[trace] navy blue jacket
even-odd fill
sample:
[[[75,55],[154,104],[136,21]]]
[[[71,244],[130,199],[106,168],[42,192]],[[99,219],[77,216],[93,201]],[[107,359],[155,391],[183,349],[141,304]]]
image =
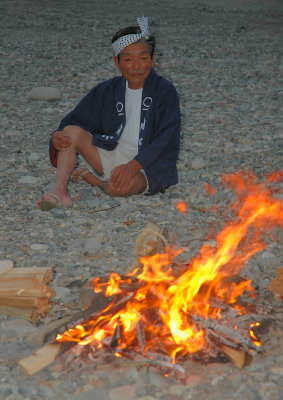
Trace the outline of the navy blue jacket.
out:
[[[143,87],[142,98],[138,152],[135,158],[141,165],[146,174],[149,185],[149,195],[161,192],[178,182],[176,163],[179,152],[181,120],[178,95],[174,85],[152,69]],[[69,114],[61,121],[58,130],[62,130],[69,125],[79,126],[93,135],[92,140],[93,145],[110,151],[114,149],[117,145],[126,123],[125,106],[125,89],[126,81],[123,76],[118,76],[99,84],[91,90]],[[57,152],[50,141],[50,159],[53,165],[57,165]]]

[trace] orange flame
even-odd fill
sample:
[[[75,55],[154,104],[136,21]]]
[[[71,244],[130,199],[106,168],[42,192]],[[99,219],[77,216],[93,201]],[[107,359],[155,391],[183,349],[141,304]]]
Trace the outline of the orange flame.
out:
[[[144,331],[144,353],[149,349],[160,349],[170,355],[174,361],[176,357],[196,352],[205,346],[205,333],[197,323],[197,316],[204,318],[221,318],[221,311],[212,299],[218,299],[234,307],[238,314],[245,314],[245,309],[236,304],[238,298],[245,292],[254,295],[251,281],[234,282],[230,278],[239,274],[249,258],[266,246],[261,237],[275,225],[283,226],[283,211],[282,202],[274,196],[273,190],[265,183],[257,183],[256,178],[253,174],[238,173],[223,176],[223,181],[235,190],[238,196],[233,208],[238,213],[237,218],[228,222],[223,230],[216,237],[217,246],[203,245],[198,254],[192,261],[179,268],[173,261],[183,250],[167,249],[165,253],[139,259],[144,267],[139,274],[137,269],[123,279],[117,273],[111,274],[109,282],[101,282],[98,277],[93,280],[95,291],[103,291],[106,296],[116,296],[109,306],[97,316],[56,337],[59,342],[72,341],[82,345],[91,344],[100,348],[104,339],[112,337],[117,327],[121,327],[122,332],[119,338],[119,349],[135,347],[139,341],[137,333],[141,321]],[[117,296],[131,296],[119,312],[113,312]],[[123,289],[124,283],[131,283],[133,278],[139,284],[132,294],[129,288]],[[251,323],[250,334],[256,346],[260,347],[261,343],[253,332],[253,327]],[[282,174],[273,175],[268,182],[278,181]]]

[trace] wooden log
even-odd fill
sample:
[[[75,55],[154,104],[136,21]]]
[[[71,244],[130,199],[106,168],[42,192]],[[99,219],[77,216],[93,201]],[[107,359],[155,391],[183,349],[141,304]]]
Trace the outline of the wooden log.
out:
[[[43,327],[43,328],[38,331],[33,333],[29,333],[25,338],[25,343],[26,343],[32,346],[42,346],[46,343],[46,339],[48,336],[53,338],[54,337],[55,337],[59,330],[62,326],[66,326],[69,322],[73,320],[74,316],[75,315],[71,315],[64,318],[52,321],[53,322],[48,323],[48,325]]]
[[[40,288],[44,286],[46,286],[43,281],[36,276],[32,277],[20,276],[13,277],[9,276],[4,276],[7,274],[3,274],[0,279],[0,291],[1,289],[10,288],[19,288],[17,289],[26,288]]]
[[[11,278],[15,280],[21,277],[24,277],[28,279],[38,281],[45,284],[52,281],[53,277],[53,270],[52,268],[42,267],[28,267],[24,268],[14,268],[4,274],[1,275],[1,281],[8,280]]]
[[[22,309],[27,308],[36,308],[40,313],[47,309],[50,309],[51,305],[50,300],[46,297],[28,297],[10,296],[6,296],[4,297],[0,297],[0,306],[10,306],[20,308]]]
[[[235,366],[241,369],[245,366],[250,364],[252,359],[252,356],[246,352],[240,349],[235,349],[225,345],[221,347],[221,349],[226,356],[232,361]]]
[[[45,284],[49,282],[53,279],[53,269],[48,267],[24,267],[22,268],[14,268],[12,269],[3,276],[1,276],[1,280],[6,277],[12,277],[14,278],[22,276],[29,277],[32,279],[34,277],[41,280]]]
[[[0,288],[0,297],[13,296],[21,298],[24,297],[45,297],[49,299],[53,297],[55,294],[52,288],[48,286],[44,285],[42,287],[38,288],[20,288],[22,287],[12,288]]]
[[[32,322],[37,323],[44,314],[41,315],[37,309],[25,309],[9,306],[0,306],[0,314],[4,314],[7,315],[32,321]]]
[[[193,320],[201,325],[201,327],[215,331],[215,333],[218,333],[219,339],[228,339],[236,344],[240,344],[243,348],[256,350],[258,352],[262,352],[261,347],[256,346],[251,339],[241,335],[238,331],[229,326],[221,325],[221,320],[212,319],[206,319],[198,315],[194,315]]]
[[[57,343],[55,344],[50,344],[43,347],[31,355],[23,359],[18,362],[19,367],[26,373],[29,375],[33,375],[40,370],[51,364],[59,353],[62,346]]]

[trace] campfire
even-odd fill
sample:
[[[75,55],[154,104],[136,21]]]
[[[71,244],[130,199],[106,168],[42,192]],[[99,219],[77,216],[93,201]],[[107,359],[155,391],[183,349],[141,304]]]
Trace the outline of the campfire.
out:
[[[253,255],[266,247],[263,239],[274,227],[283,225],[283,213],[282,202],[277,195],[278,187],[277,183],[282,179],[283,173],[277,172],[267,177],[263,183],[259,183],[253,174],[240,173],[223,176],[223,182],[237,194],[232,210],[235,216],[215,238],[215,244],[205,244],[193,260],[182,260],[183,250],[171,245],[162,233],[156,233],[164,251],[141,257],[140,264],[130,273],[123,276],[113,272],[109,277],[96,277],[88,286],[93,289],[95,299],[103,299],[104,307],[92,314],[92,306],[81,313],[79,321],[75,321],[74,325],[57,335],[55,345],[69,350],[75,345],[77,354],[94,362],[108,359],[111,354],[112,360],[134,360],[141,363],[155,365],[166,370],[174,370],[181,374],[185,372],[181,363],[190,358],[205,360],[227,358],[233,361],[235,365],[242,367],[251,361],[252,355],[262,350],[262,344],[257,333],[261,323],[261,317],[257,311],[255,291],[250,280],[239,276],[247,262]],[[179,211],[185,213],[191,205],[180,202],[177,207]]]

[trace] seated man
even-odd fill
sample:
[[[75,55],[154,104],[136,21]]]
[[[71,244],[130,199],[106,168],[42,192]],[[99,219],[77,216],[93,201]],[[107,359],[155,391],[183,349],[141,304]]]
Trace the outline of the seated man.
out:
[[[53,166],[57,167],[56,181],[51,193],[45,193],[37,202],[37,207],[46,212],[60,204],[68,207],[73,204],[67,189],[70,176],[77,181],[80,177],[92,185],[98,186],[112,196],[128,196],[145,192],[149,195],[161,192],[178,182],[176,163],[179,151],[180,137],[180,113],[178,96],[173,84],[157,74],[152,68],[154,60],[155,38],[149,34],[147,18],[137,18],[139,27],[129,27],[121,30],[114,35],[112,42],[115,63],[122,75],[103,82],[91,90],[81,101],[62,121],[50,140],[50,159]],[[78,153],[82,156],[87,168],[75,170]]]

